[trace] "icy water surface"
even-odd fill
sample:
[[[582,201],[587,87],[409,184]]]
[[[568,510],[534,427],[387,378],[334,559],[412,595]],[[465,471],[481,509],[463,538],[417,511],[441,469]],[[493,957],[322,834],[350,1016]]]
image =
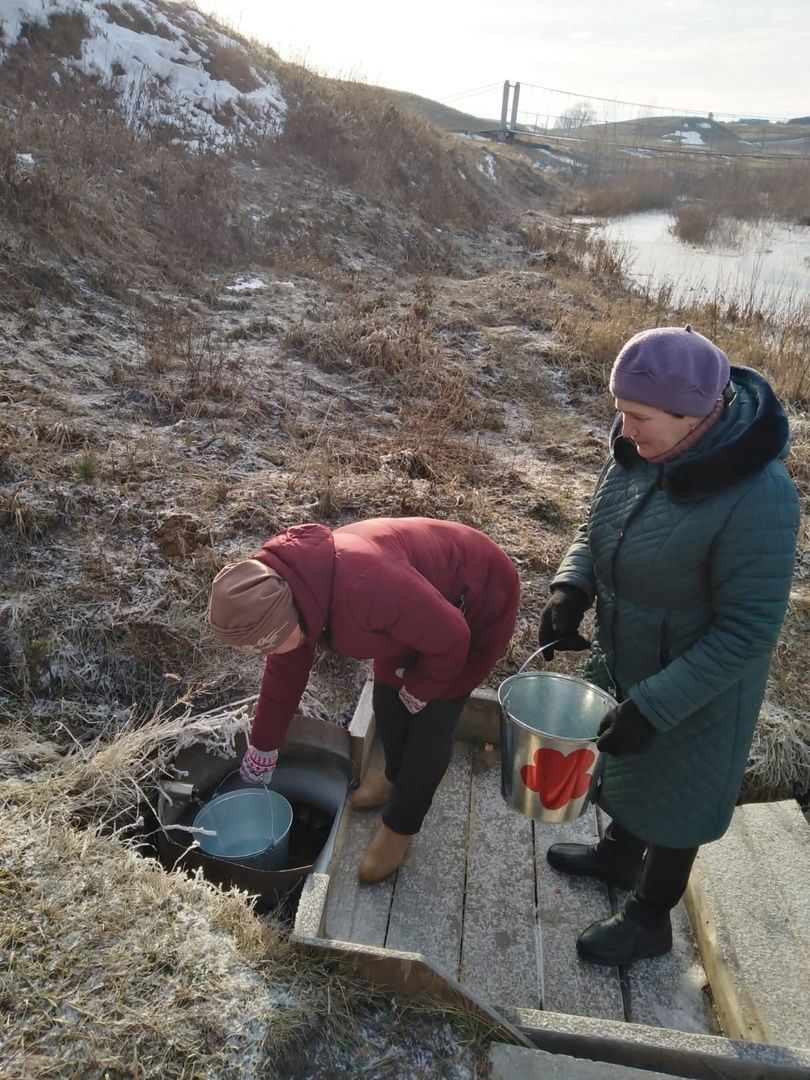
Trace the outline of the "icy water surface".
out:
[[[717,298],[727,302],[735,298],[744,304],[751,300],[762,309],[794,310],[810,304],[810,228],[771,222],[751,223],[727,221],[719,237],[700,248],[679,241],[670,230],[675,218],[667,212],[647,212],[606,220],[587,220],[603,237],[623,246],[630,257],[629,277],[637,284],[655,293],[663,285],[672,284],[675,299]]]

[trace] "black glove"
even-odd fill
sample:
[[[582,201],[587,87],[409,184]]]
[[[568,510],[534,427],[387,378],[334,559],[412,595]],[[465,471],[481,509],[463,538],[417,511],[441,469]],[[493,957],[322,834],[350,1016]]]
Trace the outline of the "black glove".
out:
[[[614,755],[642,753],[648,749],[655,738],[656,730],[629,698],[609,711],[601,722],[598,731],[597,747],[599,751]]]
[[[580,651],[590,647],[590,642],[577,632],[585,612],[590,605],[587,597],[582,590],[574,586],[565,584],[555,586],[549,599],[541,613],[538,637],[538,643],[542,648],[556,641],[555,648],[560,651]],[[544,648],[542,654],[544,660],[551,661],[554,657],[554,649]]]

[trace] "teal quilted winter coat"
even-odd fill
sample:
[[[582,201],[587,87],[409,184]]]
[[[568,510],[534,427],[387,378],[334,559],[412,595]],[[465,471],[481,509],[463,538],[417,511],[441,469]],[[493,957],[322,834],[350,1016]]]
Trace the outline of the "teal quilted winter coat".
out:
[[[685,849],[719,838],[726,831],[739,795],[753,733],[764,694],[770,660],[785,613],[793,573],[799,512],[796,490],[781,460],[790,444],[786,415],[766,380],[752,369],[732,367],[723,418],[689,451],[662,466],[648,463],[637,454],[632,441],[620,435],[620,416],[611,435],[611,456],[598,482],[589,514],[551,584],[574,584],[596,602],[596,636],[588,676],[623,700],[629,697],[657,730],[650,750],[637,755],[605,756],[598,802],[621,826],[650,843]]]

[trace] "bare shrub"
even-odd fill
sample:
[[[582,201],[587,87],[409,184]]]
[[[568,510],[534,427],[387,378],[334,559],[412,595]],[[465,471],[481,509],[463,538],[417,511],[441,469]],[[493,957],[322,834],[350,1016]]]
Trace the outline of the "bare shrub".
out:
[[[670,231],[682,242],[698,245],[703,245],[707,244],[717,226],[718,220],[718,214],[715,208],[704,203],[692,202],[683,202],[675,205],[673,212],[674,220]]]
[[[246,392],[248,384],[240,353],[227,336],[218,334],[211,323],[187,309],[163,304],[148,315],[140,335],[141,352],[135,364],[125,365],[119,362],[111,372],[111,381],[137,391],[148,413],[164,423],[179,416],[219,415],[223,410],[226,415],[235,402],[242,413],[254,415],[261,410],[261,402],[248,400]]]
[[[565,196],[571,210],[588,215],[608,216],[671,208],[681,190],[677,174],[659,164],[626,164],[622,167],[606,172],[599,170],[587,173],[574,183],[571,193]]]
[[[204,65],[213,78],[229,82],[241,93],[247,94],[262,85],[251,68],[250,60],[244,49],[236,45],[229,46],[221,44],[213,49],[209,57],[204,61]]]

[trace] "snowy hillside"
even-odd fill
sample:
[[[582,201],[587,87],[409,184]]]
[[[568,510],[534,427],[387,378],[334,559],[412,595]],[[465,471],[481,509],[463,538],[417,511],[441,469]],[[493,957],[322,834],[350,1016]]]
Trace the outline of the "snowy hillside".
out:
[[[113,92],[129,124],[139,130],[168,129],[185,142],[218,148],[253,137],[278,135],[283,128],[287,107],[277,80],[266,62],[274,56],[270,50],[253,46],[238,35],[230,35],[188,4],[135,0],[0,0],[0,63],[14,55],[25,60],[22,51],[43,44],[58,61],[52,77],[57,83],[73,71],[97,80]]]

